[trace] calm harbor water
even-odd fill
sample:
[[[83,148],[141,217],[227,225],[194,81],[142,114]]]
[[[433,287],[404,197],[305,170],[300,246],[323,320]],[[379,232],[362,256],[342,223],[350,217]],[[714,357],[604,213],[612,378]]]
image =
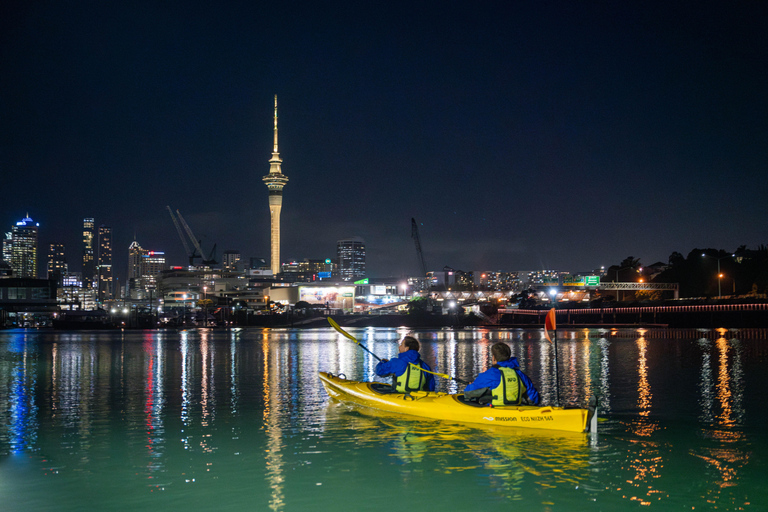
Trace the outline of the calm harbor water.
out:
[[[341,373],[354,380],[372,380],[375,360],[353,343],[329,328],[308,330],[276,329],[96,332],[0,331],[0,509],[9,511],[132,510],[382,510],[405,505],[423,510],[689,510],[768,510],[768,446],[766,400],[768,385],[768,330],[576,329],[557,332],[561,399],[565,404],[584,405],[589,395],[597,394],[601,420],[598,436],[503,428],[495,429],[412,419],[345,405],[327,398],[316,372]],[[553,351],[539,329],[416,330],[423,346],[422,357],[441,371],[469,380],[490,363],[490,345],[499,340],[507,341],[548,404],[556,397]],[[346,329],[381,357],[392,357],[405,330],[376,328]],[[440,380],[438,390],[456,392],[454,381]]]

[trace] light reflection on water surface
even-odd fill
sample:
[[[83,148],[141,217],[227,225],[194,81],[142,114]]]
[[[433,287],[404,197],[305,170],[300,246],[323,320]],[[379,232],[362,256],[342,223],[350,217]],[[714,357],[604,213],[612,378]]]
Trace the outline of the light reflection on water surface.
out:
[[[503,339],[538,386],[545,403],[554,403],[558,386],[562,403],[581,406],[595,392],[603,417],[598,438],[544,431],[498,430],[414,419],[353,407],[327,399],[316,372],[342,373],[354,380],[372,380],[375,359],[332,330],[251,330],[224,331],[59,333],[39,331],[0,331],[0,498],[10,506],[30,510],[77,510],[87,505],[103,510],[136,510],[154,506],[169,510],[212,508],[217,510],[335,508],[382,510],[392,508],[391,493],[435,509],[474,510],[483,505],[512,504],[538,510],[619,510],[631,503],[659,508],[736,509],[753,507],[767,498],[759,482],[766,460],[766,441],[760,433],[767,415],[757,401],[765,395],[767,368],[766,331],[580,330],[559,331],[557,374],[551,345],[538,330],[439,330],[418,332],[424,359],[444,372],[469,380],[489,365],[491,344]],[[348,329],[379,357],[394,357],[403,329]],[[441,380],[439,390],[457,392],[456,382]]]

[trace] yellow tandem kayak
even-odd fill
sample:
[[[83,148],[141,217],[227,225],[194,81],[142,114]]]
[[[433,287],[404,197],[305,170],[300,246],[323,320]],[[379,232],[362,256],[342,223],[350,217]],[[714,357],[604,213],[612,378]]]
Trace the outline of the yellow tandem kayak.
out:
[[[433,419],[498,426],[578,432],[595,431],[597,424],[596,411],[593,405],[586,409],[574,408],[527,406],[511,406],[495,407],[483,406],[462,400],[463,394],[450,394],[439,392],[418,391],[407,394],[391,392],[391,386],[382,383],[353,381],[325,372],[319,372],[319,376],[329,396],[344,401],[380,410]]]

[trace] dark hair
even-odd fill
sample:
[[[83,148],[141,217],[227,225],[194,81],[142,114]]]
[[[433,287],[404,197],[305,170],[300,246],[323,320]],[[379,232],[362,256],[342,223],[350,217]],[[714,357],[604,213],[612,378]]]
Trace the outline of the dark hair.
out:
[[[403,345],[409,349],[419,351],[420,346],[419,343],[416,338],[415,338],[411,336],[405,336],[402,341]]]
[[[511,356],[511,350],[509,346],[505,343],[501,342],[497,342],[492,346],[491,351],[493,356],[497,362],[507,361]]]

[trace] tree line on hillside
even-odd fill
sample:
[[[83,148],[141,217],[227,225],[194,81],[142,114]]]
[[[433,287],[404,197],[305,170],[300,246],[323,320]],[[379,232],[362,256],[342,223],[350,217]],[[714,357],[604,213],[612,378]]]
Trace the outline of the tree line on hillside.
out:
[[[768,248],[762,245],[754,250],[741,246],[733,252],[728,252],[721,249],[692,249],[685,258],[680,252],[672,252],[667,264],[657,263],[644,267],[638,258],[627,257],[620,264],[609,266],[604,281],[630,282],[679,283],[679,297],[738,297],[751,296],[756,297],[768,293]],[[637,292],[636,299],[659,300],[661,292]]]

